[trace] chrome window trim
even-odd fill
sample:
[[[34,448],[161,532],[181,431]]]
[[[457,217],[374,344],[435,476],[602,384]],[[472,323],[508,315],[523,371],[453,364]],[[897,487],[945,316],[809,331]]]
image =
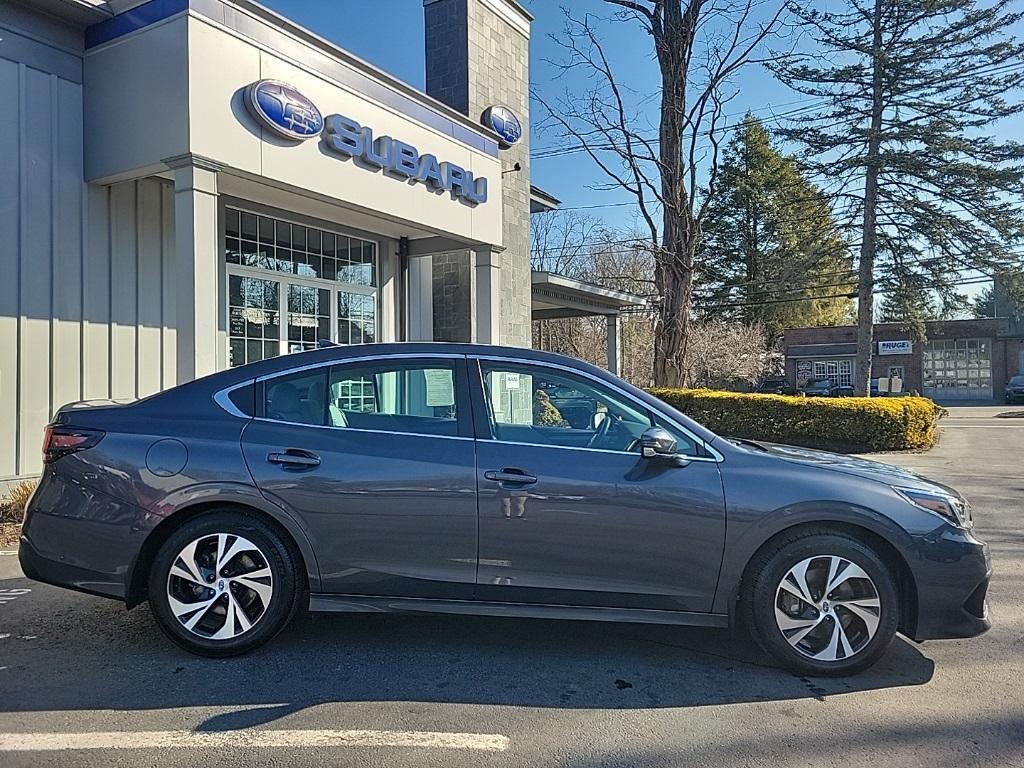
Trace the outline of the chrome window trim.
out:
[[[538,360],[526,359],[504,355],[492,355],[468,354],[469,360],[509,362],[527,366],[534,365],[561,370],[587,378],[609,388],[647,410],[652,410],[651,405],[609,382],[586,371],[561,364]],[[684,426],[664,412],[658,410],[659,415],[709,453],[711,457],[686,457],[692,461],[701,461],[717,463],[724,461],[724,456],[704,440],[693,433]],[[635,455],[630,452],[610,451],[604,449],[576,448],[571,446],[570,450],[596,450],[627,455]],[[548,444],[522,443],[515,443],[520,445],[543,446]],[[565,446],[546,446],[560,448]],[[512,441],[498,441],[510,443]]]
[[[639,460],[643,458],[640,453],[632,451],[622,451],[607,449],[592,448],[581,446],[567,446],[544,443],[529,443],[492,438],[487,441],[508,445],[514,445],[535,448],[547,448],[559,450],[566,450],[604,453],[632,457]],[[719,463],[716,459],[710,457],[686,456],[687,462]],[[702,445],[706,445],[703,441],[695,438]]]
[[[214,393],[213,398],[214,402],[229,414],[233,416],[245,419],[252,419],[255,417],[241,411],[230,399],[230,394],[236,390],[248,386],[255,386],[255,380],[250,379],[235,384]]]
[[[349,363],[373,361],[383,361],[397,359],[439,359],[452,360],[465,359],[466,355],[462,354],[430,352],[426,353],[389,353],[342,358],[289,368],[260,376],[255,379],[256,384],[270,379],[327,366],[344,365]]]

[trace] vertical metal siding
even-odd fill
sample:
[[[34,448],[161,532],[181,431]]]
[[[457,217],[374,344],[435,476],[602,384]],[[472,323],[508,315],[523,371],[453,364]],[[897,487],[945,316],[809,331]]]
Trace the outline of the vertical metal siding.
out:
[[[18,341],[20,242],[19,217],[20,213],[21,157],[18,148],[20,137],[20,69],[18,64],[0,58],[0,94],[11,94],[5,109],[0,109],[0,232],[5,233],[0,239],[0,301],[0,477],[14,473],[17,462],[17,437],[16,426],[18,421],[17,378],[19,350]]]
[[[78,84],[15,62],[0,59],[0,92],[9,108],[0,111],[0,230],[6,234],[0,241],[0,440],[0,480],[39,474],[42,430],[60,405],[80,399],[114,397],[135,399],[175,383],[173,191],[168,183],[152,178],[106,187],[91,187],[83,183],[82,87]]]

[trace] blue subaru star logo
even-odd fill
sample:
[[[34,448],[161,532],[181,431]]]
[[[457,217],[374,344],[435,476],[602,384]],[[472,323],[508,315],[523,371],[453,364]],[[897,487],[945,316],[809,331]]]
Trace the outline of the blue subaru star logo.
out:
[[[510,147],[518,142],[522,136],[522,127],[518,118],[508,107],[497,105],[487,108],[483,115],[483,124],[498,134],[502,144],[506,147]]]
[[[300,141],[319,135],[324,127],[323,118],[319,110],[310,100],[289,84],[274,80],[264,79],[251,84],[246,91],[246,105],[253,116],[267,127],[283,137]]]

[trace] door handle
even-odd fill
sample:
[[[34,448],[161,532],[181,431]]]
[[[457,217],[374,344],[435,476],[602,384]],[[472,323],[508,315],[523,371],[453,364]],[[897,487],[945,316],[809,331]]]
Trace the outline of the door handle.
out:
[[[491,470],[483,472],[485,479],[500,483],[510,483],[524,485],[532,484],[537,482],[538,478],[521,470],[513,468],[505,468],[501,470]]]
[[[273,452],[268,454],[267,461],[270,463],[292,468],[320,466],[321,461],[320,457],[310,452],[297,449],[288,449],[284,452]]]

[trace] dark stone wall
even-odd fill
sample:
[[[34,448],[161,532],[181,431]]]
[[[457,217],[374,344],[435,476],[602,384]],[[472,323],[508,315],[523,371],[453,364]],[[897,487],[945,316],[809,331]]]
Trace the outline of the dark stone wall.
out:
[[[471,285],[471,252],[455,252],[432,255],[432,266],[433,339],[437,341],[458,342],[470,342],[472,334],[471,322],[472,312]]]
[[[438,0],[425,6],[426,78],[426,93],[467,115],[469,111],[468,16],[466,0]]]

